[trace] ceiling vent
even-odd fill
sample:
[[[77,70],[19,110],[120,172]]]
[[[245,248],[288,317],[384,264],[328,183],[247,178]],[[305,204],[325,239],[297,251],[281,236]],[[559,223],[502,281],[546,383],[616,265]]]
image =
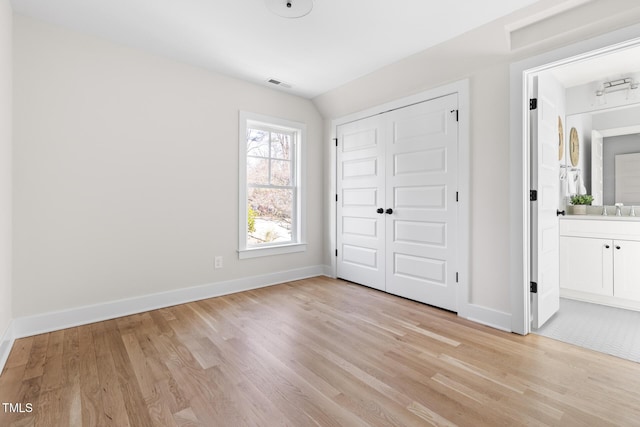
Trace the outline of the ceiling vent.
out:
[[[292,87],[290,84],[286,83],[276,79],[270,78],[272,79],[267,80],[267,82],[273,85],[279,86],[288,89]]]

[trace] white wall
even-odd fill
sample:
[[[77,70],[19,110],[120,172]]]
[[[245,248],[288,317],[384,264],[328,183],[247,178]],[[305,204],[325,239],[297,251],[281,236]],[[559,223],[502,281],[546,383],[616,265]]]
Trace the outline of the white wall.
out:
[[[322,119],[311,101],[234,79],[16,15],[14,22],[14,219],[14,317],[26,316],[171,290],[323,264],[323,192]],[[306,123],[308,131],[306,173],[308,186],[307,209],[307,252],[239,261],[237,257],[238,203],[238,110],[244,110]],[[224,269],[213,270],[215,255],[224,256]]]
[[[471,271],[469,303],[508,315],[511,311],[509,273],[510,249],[510,147],[509,143],[510,95],[509,89],[510,83],[509,64],[583,39],[631,24],[639,14],[638,5],[628,1],[592,2],[599,10],[585,11],[592,14],[580,28],[570,28],[571,19],[550,23],[553,36],[543,39],[527,48],[511,51],[506,27],[526,21],[544,8],[553,6],[555,2],[541,1],[530,7],[377,71],[315,98],[314,102],[327,120],[336,118],[464,78],[469,78],[471,85]]]
[[[9,0],[0,0],[0,348],[2,344],[2,338],[6,331],[12,317],[12,289],[11,256],[12,234],[11,228],[12,208],[12,82],[12,29],[13,13]],[[3,354],[0,350],[0,359]]]

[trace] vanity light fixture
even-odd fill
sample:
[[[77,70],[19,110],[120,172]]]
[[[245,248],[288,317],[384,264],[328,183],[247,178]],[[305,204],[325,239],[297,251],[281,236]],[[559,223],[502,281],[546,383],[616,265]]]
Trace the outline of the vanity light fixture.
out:
[[[601,86],[596,92],[596,96],[600,97],[606,94],[623,90],[627,89],[630,90],[637,90],[640,84],[631,78],[623,78],[620,79],[609,81],[604,82]]]
[[[300,18],[309,14],[313,8],[313,0],[265,0],[266,7],[273,13],[281,17],[288,18]]]

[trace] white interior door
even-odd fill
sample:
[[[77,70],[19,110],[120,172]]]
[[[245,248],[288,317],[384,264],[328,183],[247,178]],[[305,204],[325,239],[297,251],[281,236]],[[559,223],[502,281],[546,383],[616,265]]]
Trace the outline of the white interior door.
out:
[[[381,116],[375,116],[338,126],[337,131],[338,144],[337,163],[337,189],[338,193],[337,210],[337,277],[382,290],[385,290],[385,252],[384,229],[385,215],[383,211],[385,200],[385,144]]]
[[[450,310],[456,311],[456,279],[457,205],[456,200],[458,155],[457,94],[444,97],[396,110],[387,114],[386,190],[386,207],[391,209],[386,215],[386,288],[388,292]]]
[[[559,193],[558,128],[558,116],[562,117],[564,123],[564,88],[550,75],[541,74],[537,77],[537,109],[532,111],[531,178],[533,189],[537,190],[537,201],[531,203],[532,257],[531,281],[537,283],[537,292],[531,294],[532,327],[538,329],[559,309],[559,222],[557,216]],[[534,92],[536,86],[534,81]]]
[[[602,134],[596,130],[592,130],[591,143],[591,186],[594,199],[592,205],[604,205],[603,194],[603,141],[604,139]]]

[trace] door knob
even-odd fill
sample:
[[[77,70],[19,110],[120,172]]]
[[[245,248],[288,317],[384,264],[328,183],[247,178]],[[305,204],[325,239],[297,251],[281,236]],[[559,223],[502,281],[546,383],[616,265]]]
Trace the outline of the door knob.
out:
[[[385,210],[386,214],[391,214],[393,213],[393,209],[389,208]]]
[[[384,209],[382,208],[378,208],[377,211],[378,214],[382,214],[384,213]]]
[[[557,216],[561,216],[560,215],[564,216],[566,215],[566,211],[565,210],[559,211],[561,210],[557,210]]]

